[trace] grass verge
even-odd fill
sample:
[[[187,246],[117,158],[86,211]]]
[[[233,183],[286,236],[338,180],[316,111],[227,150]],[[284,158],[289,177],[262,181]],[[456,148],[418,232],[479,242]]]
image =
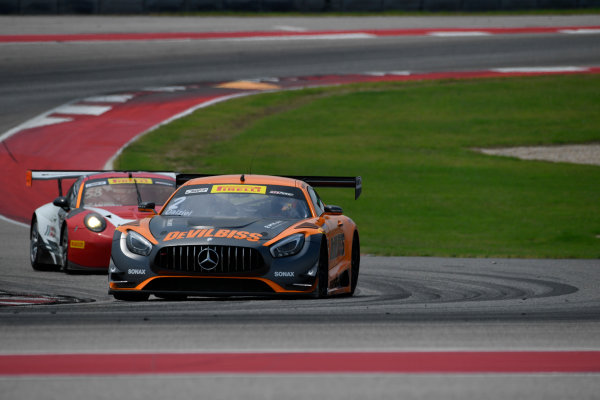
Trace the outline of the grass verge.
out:
[[[600,167],[523,160],[482,155],[470,149],[480,147],[599,142],[600,135],[600,75],[578,75],[480,80],[369,84],[264,94],[236,99],[204,109],[153,132],[130,146],[116,162],[119,169],[159,169],[212,173],[248,172],[270,174],[363,175],[363,196],[356,202],[346,190],[320,190],[325,202],[341,205],[360,227],[362,252],[385,255],[573,258],[600,258]]]

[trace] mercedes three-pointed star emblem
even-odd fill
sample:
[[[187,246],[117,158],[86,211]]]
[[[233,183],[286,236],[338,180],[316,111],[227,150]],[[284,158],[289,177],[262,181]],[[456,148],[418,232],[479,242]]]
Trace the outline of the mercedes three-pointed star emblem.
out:
[[[215,250],[208,248],[203,248],[198,255],[198,263],[203,270],[209,271],[215,269],[219,262],[219,258],[218,254]]]

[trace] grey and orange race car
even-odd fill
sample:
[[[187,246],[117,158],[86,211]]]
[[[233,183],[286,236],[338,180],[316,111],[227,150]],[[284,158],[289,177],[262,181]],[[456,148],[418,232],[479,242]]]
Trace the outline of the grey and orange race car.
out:
[[[152,295],[166,299],[183,299],[189,296],[259,296],[283,295],[322,297],[336,295],[353,295],[358,281],[360,261],[359,233],[356,224],[337,206],[324,204],[312,187],[353,187],[357,199],[362,190],[361,177],[281,177],[257,175],[236,175],[206,176],[181,174],[177,177],[178,183],[184,182],[175,192],[157,215],[119,226],[114,233],[109,271],[109,291],[116,299],[133,301],[146,300]]]

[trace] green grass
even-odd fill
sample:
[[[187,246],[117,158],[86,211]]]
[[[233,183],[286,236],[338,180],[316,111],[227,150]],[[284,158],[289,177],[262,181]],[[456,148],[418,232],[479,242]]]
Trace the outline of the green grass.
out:
[[[217,173],[248,172],[269,174],[362,175],[364,195],[356,202],[349,190],[323,189],[319,191],[327,203],[341,205],[360,227],[362,252],[386,255],[575,258],[600,258],[600,167],[522,160],[484,155],[471,150],[478,147],[600,142],[600,75],[357,85],[264,94],[236,99],[204,109],[151,133],[129,147],[118,161],[118,167],[126,169],[170,169],[189,172]]]

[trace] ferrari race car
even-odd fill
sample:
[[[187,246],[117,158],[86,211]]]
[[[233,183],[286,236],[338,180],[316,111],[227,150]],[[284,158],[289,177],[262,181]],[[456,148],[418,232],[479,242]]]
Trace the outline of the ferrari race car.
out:
[[[109,294],[120,300],[140,301],[147,300],[150,294],[166,299],[183,299],[189,296],[259,296],[284,295],[320,297],[355,293],[359,273],[360,257],[359,234],[355,223],[343,213],[341,207],[324,204],[312,187],[351,187],[355,189],[355,199],[360,195],[362,188],[361,177],[282,177],[255,175],[234,175],[212,176],[177,175],[178,184],[184,182],[167,202],[159,214],[117,227],[113,240],[109,273]]]
[[[176,188],[175,174],[169,173],[124,172],[72,171],[32,171],[28,177],[28,186],[35,180],[58,180],[59,196],[55,200],[36,209],[32,217],[30,232],[30,258],[33,269],[38,270],[60,268],[66,272],[73,270],[107,271],[109,265],[112,240],[115,227],[133,220],[155,214],[155,207],[164,203]],[[63,179],[76,179],[64,197],[62,194],[62,183]]]

